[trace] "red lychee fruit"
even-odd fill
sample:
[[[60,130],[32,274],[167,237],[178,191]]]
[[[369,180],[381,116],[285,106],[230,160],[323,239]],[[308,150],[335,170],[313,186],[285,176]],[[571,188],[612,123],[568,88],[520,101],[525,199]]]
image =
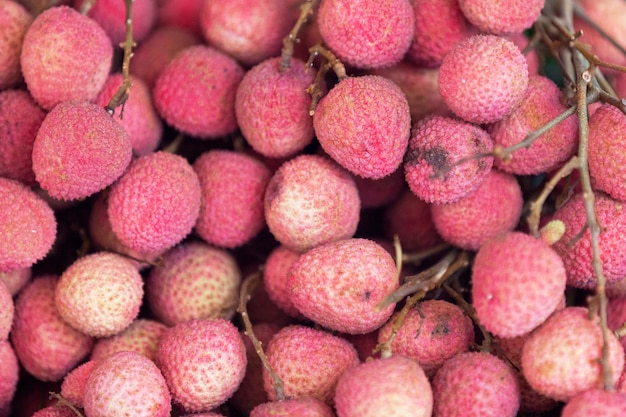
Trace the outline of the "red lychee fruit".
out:
[[[329,156],[351,172],[362,177],[376,179],[382,178],[394,172],[400,165],[408,144],[411,127],[410,112],[408,102],[401,89],[392,81],[384,77],[373,75],[349,77],[338,82],[320,101],[314,114],[313,123],[318,141]]]
[[[125,41],[126,35],[126,4],[124,0],[99,0],[95,2],[89,2],[85,0],[77,0],[74,7],[80,11],[84,4],[88,3],[89,8],[86,15],[97,22],[104,30],[110,39],[112,44],[117,47],[121,43]],[[151,30],[156,20],[156,14],[157,0],[133,0],[131,9],[132,13],[132,37],[133,41],[138,43],[144,40]]]
[[[200,18],[203,4],[203,0],[159,0],[157,3],[158,7],[157,14],[157,18],[158,26],[153,33],[163,27],[169,26],[181,28],[199,38],[202,37],[201,19]]]
[[[98,252],[78,259],[67,268],[61,276],[55,291],[55,303],[62,318],[74,328],[88,335],[96,337],[107,337],[119,333],[130,325],[136,317],[142,302],[143,294],[143,281],[138,271],[130,261],[119,255],[106,252]]]
[[[56,238],[56,231],[57,225],[54,213],[47,203],[28,187],[18,181],[0,178],[0,271],[7,272],[32,266],[36,262],[44,258],[50,250]]]
[[[602,355],[603,338],[598,318],[589,319],[586,307],[567,307],[556,312],[530,335],[522,349],[522,372],[528,382],[537,392],[559,401],[568,401],[577,394],[592,388],[601,388],[603,384],[602,372],[599,360]],[[618,380],[624,365],[624,349],[614,335],[609,332],[607,341],[609,351],[608,364],[613,371],[613,384]]]
[[[241,281],[241,273],[234,257],[227,251],[210,246],[202,242],[186,242],[175,247],[163,255],[161,264],[152,269],[146,283],[146,298],[151,310],[159,320],[168,325],[173,325],[187,320],[201,318],[218,318],[231,319],[238,302],[239,285]]]
[[[24,35],[32,22],[33,18],[30,14],[22,5],[17,2],[4,0],[0,2],[0,26],[3,28],[0,34],[0,91],[17,86],[22,79],[20,64],[20,57]]]
[[[19,377],[19,366],[17,357],[13,348],[8,340],[2,340],[0,343],[0,362],[2,365],[0,368],[0,416],[10,416],[11,404],[15,394]]]
[[[76,416],[75,412],[70,408],[64,405],[50,405],[36,411],[31,417],[72,417]]]
[[[398,354],[416,360],[420,365],[428,377],[433,377],[438,369],[449,359],[460,353],[468,351],[474,340],[474,333],[473,322],[457,305],[441,300],[428,300],[418,304],[408,312],[391,345],[391,349],[394,355]],[[394,326],[394,317],[378,331],[378,342],[383,343],[388,339]]]
[[[432,218],[436,229],[439,234],[446,242],[466,250],[477,250],[489,239],[506,232],[512,231],[518,223],[522,212],[523,202],[522,192],[516,178],[512,175],[492,169],[480,185],[477,190],[468,196],[456,202],[448,204],[434,204],[431,208]]]
[[[563,417],[586,417],[590,416],[619,417],[626,415],[626,393],[614,391],[609,391],[602,389],[590,389],[579,394],[570,399],[563,409],[561,415]]]
[[[231,323],[222,319],[194,319],[176,325],[165,332],[157,349],[156,361],[167,382],[174,402],[179,404],[187,411],[195,412],[211,410],[223,403],[236,391],[244,376],[247,364],[245,347],[236,327]]]
[[[263,283],[268,296],[281,309],[290,316],[299,319],[303,318],[302,314],[298,311],[291,300],[288,285],[288,274],[290,269],[294,263],[301,255],[297,252],[293,251],[282,245],[280,245],[273,250],[267,257],[263,271]]]
[[[113,53],[111,42],[105,32],[95,21],[67,6],[61,6],[50,8],[38,15],[26,33],[23,42],[21,56],[21,67],[28,89],[39,105],[48,110],[52,109],[58,103],[70,100],[93,100],[104,84],[111,68]]]
[[[123,244],[136,251],[145,253],[165,251],[178,243],[190,233],[199,215],[201,200],[201,188],[197,175],[190,164],[180,156],[162,151],[140,157],[132,162],[126,172],[111,188],[108,203],[108,214],[112,230]]]
[[[32,276],[32,267],[27,267],[13,270],[8,272],[0,272],[0,281],[4,282],[8,289],[12,297],[18,294],[21,290],[30,280]]]
[[[153,98],[156,109],[168,124],[185,134],[201,139],[218,138],[236,131],[237,125],[234,106],[236,90],[244,74],[243,68],[231,57],[210,46],[198,45],[189,47],[180,52],[164,67],[156,81],[153,91]]]
[[[385,3],[375,0],[365,0],[359,1],[358,5],[349,0],[324,0],[319,7],[317,18],[320,33],[324,41],[333,52],[344,62],[352,66],[368,69],[377,68],[393,65],[401,60],[409,48],[414,35],[415,19],[413,8],[410,2],[406,0],[393,0]],[[385,13],[380,13],[383,8]]]
[[[346,333],[368,333],[382,326],[392,314],[395,303],[383,309],[377,309],[376,306],[399,285],[395,263],[390,254],[379,244],[367,239],[353,238],[320,245],[302,254],[291,267],[288,278],[289,293],[294,306],[306,317],[326,328]]]
[[[300,155],[284,163],[273,175],[267,187],[264,200],[265,218],[270,231],[279,242],[294,251],[302,252],[324,243],[352,237],[356,230],[360,216],[360,202],[357,188],[350,174],[335,162],[325,157],[313,155]]]
[[[95,340],[73,328],[63,320],[58,311],[54,299],[55,290],[58,280],[56,276],[45,276],[35,278],[21,291],[16,300],[15,307],[15,319],[11,333],[11,341],[21,364],[28,372],[36,378],[43,381],[59,381],[88,355]]]
[[[40,185],[53,198],[64,200],[72,200],[87,197],[107,187],[122,175],[129,164],[132,156],[132,147],[127,134],[123,127],[114,121],[103,108],[95,104],[82,101],[67,101],[57,105],[47,114],[40,127],[33,145],[32,160],[32,168]]]
[[[359,364],[358,354],[353,346],[346,340],[322,330],[317,330],[298,325],[283,328],[273,336],[266,348],[266,356],[274,372],[282,379],[285,395],[289,398],[299,398],[314,397],[332,406],[335,387],[338,379],[346,370]],[[263,383],[269,399],[273,401],[277,399],[273,380],[269,372],[264,369],[263,374]]]
[[[502,37],[491,35],[475,35],[459,42],[446,56],[439,69],[439,91],[444,101],[453,113],[467,121],[475,123],[493,123],[510,114],[522,101],[528,85],[528,67],[524,56],[514,43]]]
[[[8,288],[4,282],[0,282],[0,307],[0,330],[0,342],[7,339],[13,323],[14,316],[14,312],[15,308],[12,296]]]
[[[79,408],[84,408],[84,396],[85,386],[89,377],[98,362],[94,360],[90,360],[75,368],[65,376],[61,385],[61,396],[75,406]]]
[[[410,416],[419,417],[430,417],[433,407],[433,395],[430,384],[423,370],[416,361],[399,355],[395,355],[389,358],[372,360],[361,364],[348,370],[340,377],[336,387],[334,400],[338,417],[378,417],[382,415],[393,417]]]
[[[331,408],[323,402],[315,398],[294,398],[260,404],[251,411],[250,417],[274,417],[283,415],[286,416],[311,417],[333,417],[335,416]]]
[[[117,353],[98,362],[87,380],[84,390],[84,406],[85,414],[91,417],[120,417],[124,416],[151,417],[166,417],[170,415],[171,407],[171,399],[165,379],[155,364],[144,356],[137,353],[124,351]]]
[[[133,351],[141,354],[151,360],[155,360],[156,350],[164,331],[166,330],[167,326],[155,320],[141,318],[134,321],[125,329],[121,332],[106,338],[101,338],[97,340],[92,350],[90,359],[93,361],[98,361],[119,351]]]
[[[520,403],[520,390],[517,378],[513,369],[504,361],[486,352],[467,352],[459,354],[445,362],[436,374],[432,383],[434,402],[433,415],[439,417],[466,416],[470,415],[490,417],[513,417],[517,415]]]
[[[238,124],[244,137],[253,149],[265,156],[273,158],[280,158],[294,155],[302,150],[312,141],[314,134],[313,123],[309,113],[312,96],[305,91],[308,86],[312,84],[315,77],[315,71],[305,67],[305,63],[298,59],[292,58],[290,67],[284,71],[279,69],[281,58],[275,57],[264,61],[247,71],[237,89],[235,101],[235,111]]]
[[[373,209],[385,206],[393,202],[398,199],[406,188],[406,184],[404,178],[404,170],[400,166],[397,170],[385,177],[378,179],[363,178],[355,175],[354,180],[359,192],[359,197],[361,201],[361,209]]]
[[[518,33],[532,26],[533,22],[538,18],[546,0],[533,0],[521,2],[513,0],[494,2],[490,0],[459,0],[458,3],[466,18],[475,26],[483,32],[502,35],[512,33]]]

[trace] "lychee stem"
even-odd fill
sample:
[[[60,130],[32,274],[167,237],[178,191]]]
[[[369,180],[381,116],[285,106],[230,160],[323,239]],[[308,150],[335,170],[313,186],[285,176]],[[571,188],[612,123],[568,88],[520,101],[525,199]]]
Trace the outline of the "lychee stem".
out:
[[[450,248],[451,246],[446,243],[441,243],[430,248],[422,251],[410,253],[404,253],[402,259],[403,263],[409,263],[415,265],[419,265],[424,260],[431,256]]]
[[[573,13],[582,20],[589,25],[595,30],[604,38],[623,54],[626,55],[626,49],[620,44],[611,36],[599,25],[592,19],[588,15],[582,7],[574,2],[573,7]]]
[[[291,59],[294,53],[295,45],[299,41],[298,34],[304,24],[308,22],[309,16],[312,16],[319,0],[306,0],[300,7],[301,12],[297,21],[293,28],[283,40],[283,47],[281,53],[280,72],[285,72],[291,65]]]
[[[321,55],[326,60],[324,64],[321,65],[317,72],[315,80],[306,90],[312,97],[309,113],[311,117],[314,115],[317,104],[323,95],[324,90],[321,86],[324,81],[326,73],[331,69],[334,71],[339,81],[347,77],[345,68],[342,62],[330,50],[326,48],[320,43],[319,43],[309,48],[309,52],[310,54],[305,66],[307,68],[311,67],[313,62],[318,55]]]
[[[71,410],[79,417],[84,417],[84,416],[74,405],[59,394],[54,392],[49,392],[49,398],[57,400],[57,402],[56,406],[60,405],[65,406]]]

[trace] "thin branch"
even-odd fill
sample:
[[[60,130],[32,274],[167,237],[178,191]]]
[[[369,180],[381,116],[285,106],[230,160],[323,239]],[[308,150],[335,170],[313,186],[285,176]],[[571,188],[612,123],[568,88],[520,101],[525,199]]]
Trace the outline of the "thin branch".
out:
[[[402,259],[403,263],[408,263],[418,265],[424,260],[435,254],[442,252],[442,251],[450,248],[450,245],[446,243],[441,243],[430,248],[422,251],[411,253],[404,253]]]
[[[131,84],[129,69],[130,61],[132,57],[132,48],[137,45],[133,42],[132,31],[132,10],[133,0],[125,0],[126,14],[126,36],[125,41],[120,44],[124,51],[122,67],[123,80],[122,84],[116,92],[111,98],[105,109],[111,116],[113,116],[117,107],[122,106],[120,113],[120,119],[123,119],[124,105],[129,96]]]
[[[79,417],[84,417],[84,416],[80,411],[79,409],[75,407],[72,403],[59,394],[54,392],[49,392],[49,399],[53,399],[57,400],[57,404],[55,405],[56,407],[63,406],[69,408],[73,412]]]
[[[574,2],[573,9],[574,14],[590,26],[600,34],[604,38],[623,54],[626,55],[626,49],[620,44],[599,25],[595,21],[591,19],[583,8],[578,4]]]
[[[312,16],[319,0],[306,0],[300,7],[301,12],[297,21],[293,28],[283,40],[283,47],[281,53],[280,72],[285,72],[291,65],[291,59],[294,53],[295,45],[299,41],[298,34],[302,27],[308,20],[310,16]]]

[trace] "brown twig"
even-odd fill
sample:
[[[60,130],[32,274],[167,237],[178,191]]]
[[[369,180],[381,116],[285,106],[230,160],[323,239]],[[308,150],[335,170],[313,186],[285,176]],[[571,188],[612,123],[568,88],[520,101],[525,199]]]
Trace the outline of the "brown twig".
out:
[[[300,7],[301,12],[297,21],[293,28],[283,40],[283,47],[281,53],[280,72],[285,72],[291,65],[291,59],[294,53],[296,43],[299,42],[298,34],[304,24],[308,22],[309,16],[313,15],[315,7],[317,7],[318,0],[306,0]]]
[[[306,64],[306,68],[311,67],[316,57],[321,56],[325,59],[325,61],[318,70],[314,82],[306,90],[312,97],[309,113],[311,117],[314,115],[317,104],[323,95],[325,90],[322,86],[327,72],[332,69],[335,73],[339,81],[347,78],[346,70],[342,62],[330,50],[326,48],[320,43],[319,43],[309,48],[309,52],[310,54]]]
[[[402,259],[403,263],[408,263],[418,265],[424,260],[435,254],[436,254],[450,248],[450,245],[446,243],[441,243],[430,248],[422,251],[411,253],[407,253],[403,254]]]
[[[623,54],[626,55],[626,49],[620,44],[611,36],[599,25],[592,19],[588,15],[584,9],[578,4],[574,3],[573,6],[573,13],[582,20],[590,26],[595,30],[604,38]]]
[[[132,10],[133,0],[125,0],[126,14],[126,36],[125,41],[120,44],[124,51],[124,55],[122,65],[122,70],[123,80],[122,84],[116,92],[111,98],[105,109],[111,116],[113,116],[117,107],[122,106],[120,113],[120,119],[123,119],[124,105],[128,98],[130,93],[131,82],[130,78],[129,67],[130,61],[132,57],[132,48],[137,45],[133,42],[132,31]]]
[[[72,403],[59,394],[54,392],[49,392],[49,398],[57,400],[57,404],[54,406],[63,406],[68,408],[74,412],[78,417],[84,417],[84,416],[80,411],[79,409],[75,407]]]

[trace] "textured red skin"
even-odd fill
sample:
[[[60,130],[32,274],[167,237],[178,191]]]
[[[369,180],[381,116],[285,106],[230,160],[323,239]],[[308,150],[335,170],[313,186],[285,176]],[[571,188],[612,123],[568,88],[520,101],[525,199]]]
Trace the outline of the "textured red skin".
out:
[[[126,39],[126,13],[125,0],[99,0],[90,5],[87,15],[99,24],[109,37],[113,46],[116,47]],[[133,0],[132,5],[132,37],[134,42],[142,42],[151,30],[156,20],[156,0]],[[77,10],[81,10],[82,5],[86,0],[76,0],[74,5]]]
[[[0,415],[5,415],[4,412],[10,410],[12,400],[14,396],[19,378],[19,365],[17,357],[13,348],[8,340],[0,341],[0,363],[2,363],[2,367],[0,367]],[[9,415],[10,413],[5,414]]]
[[[231,318],[238,303],[238,290],[241,279],[241,273],[235,259],[230,253],[201,242],[188,242],[175,247],[164,254],[160,265],[153,268],[146,282],[146,299],[152,311],[159,320],[168,325],[173,325],[187,320],[199,318]]]
[[[449,359],[438,371],[432,383],[434,402],[433,416],[444,417],[472,415],[488,417],[516,417],[520,402],[520,389],[516,375],[512,368],[504,361],[486,352],[466,352]]]
[[[200,15],[202,31],[205,41],[247,66],[253,66],[271,57],[280,55],[283,44],[283,39],[295,24],[299,14],[298,4],[290,0],[229,0],[204,2]]]
[[[83,408],[84,392],[86,383],[97,363],[95,360],[90,360],[75,368],[65,376],[61,385],[61,390],[60,395],[73,405],[79,408]]]
[[[340,60],[352,66],[367,69],[378,68],[393,65],[401,60],[409,48],[414,35],[415,18],[411,3],[406,0],[393,0],[385,3],[384,8],[385,13],[381,13],[381,2],[370,0],[325,0],[319,7],[317,17],[320,32],[324,41]]]
[[[378,344],[378,331],[375,330],[369,333],[361,334],[342,334],[340,335],[354,346],[357,351],[360,361],[365,362],[369,359],[376,358],[380,358],[380,352],[372,353]]]
[[[157,21],[159,27],[174,26],[181,28],[189,32],[198,38],[202,38],[202,29],[200,19],[202,8],[203,0],[158,0]]]
[[[595,111],[589,121],[589,141],[588,150],[589,172],[595,188],[604,191],[617,200],[626,201],[626,168],[626,156],[623,152],[615,151],[626,146],[626,117],[620,110],[609,104],[604,104]]]
[[[14,302],[11,294],[7,286],[2,282],[0,282],[0,305],[3,306],[0,310],[0,342],[8,339],[8,336],[11,329],[13,323],[14,313]]]
[[[36,135],[46,114],[35,102],[28,92],[23,90],[0,91],[0,136],[2,140],[0,144],[0,176],[7,178],[14,179],[29,185],[35,185],[35,175],[32,169],[32,150]]]
[[[582,237],[577,237],[586,222],[586,214],[584,206],[583,196],[580,192],[574,196],[554,214],[554,220],[562,220],[566,227],[564,236],[552,246],[563,259],[567,273],[567,285],[578,288],[595,288],[597,282],[592,267],[592,256],[590,232],[586,230]],[[596,192],[595,199],[595,210],[601,230],[599,237],[600,257],[603,272],[608,284],[617,282],[626,276],[626,254],[623,249],[626,244],[626,207],[621,203],[600,192]]]
[[[234,106],[236,90],[244,74],[243,68],[232,58],[213,47],[202,45],[188,47],[180,52],[164,67],[156,81],[153,91],[153,99],[157,110],[167,123],[184,133],[200,139],[218,138],[235,131],[237,127]]]
[[[358,354],[353,346],[346,340],[322,330],[318,330],[299,325],[284,327],[273,336],[266,348],[266,356],[273,370],[283,381],[285,395],[289,398],[302,398],[313,397],[332,406],[335,387],[338,379],[346,370],[359,364]],[[264,386],[270,400],[275,401],[277,397],[273,380],[268,371],[264,369],[263,374]]]
[[[531,331],[545,321],[555,310],[562,299],[566,285],[566,272],[561,257],[544,241],[520,232],[512,232],[497,236],[485,242],[479,249],[472,267],[472,304],[479,320],[491,334],[506,338],[518,336]]]
[[[444,58],[458,42],[478,33],[477,29],[468,22],[460,9],[458,0],[414,0],[413,5],[415,20],[415,33],[407,57],[421,67],[434,68],[440,66]]]
[[[159,342],[167,326],[154,320],[146,319],[137,319],[121,332],[107,338],[101,338],[97,340],[92,350],[90,359],[93,361],[98,361],[119,351],[133,351],[141,354],[151,360],[155,360],[156,350]]]
[[[382,207],[392,203],[400,197],[406,188],[406,184],[404,178],[404,169],[401,166],[388,176],[378,179],[372,179],[355,176],[354,180],[359,192],[359,197],[361,201],[361,209],[372,209]]]
[[[431,205],[421,200],[410,191],[408,190],[403,193],[401,197],[386,208],[383,214],[383,231],[386,237],[392,240],[394,235],[398,235],[403,250],[409,252],[427,249],[442,241],[438,234],[432,220],[431,209]]]
[[[459,6],[466,18],[475,26],[483,32],[501,35],[520,32],[532,26],[533,22],[538,18],[546,0],[533,0],[520,2],[515,0],[509,0],[494,2],[490,0],[458,0]]]
[[[351,334],[368,333],[382,326],[389,318],[393,312],[394,304],[378,311],[374,307],[399,286],[394,261],[389,253],[381,246],[371,240],[354,238],[342,240],[321,245],[302,254],[292,266],[288,275],[288,285],[293,304],[302,314],[320,325],[329,329]]]
[[[360,216],[360,202],[357,188],[350,174],[337,164],[328,158],[314,155],[300,155],[284,163],[272,177],[267,187],[264,200],[265,218],[270,231],[279,242],[294,251],[302,252],[324,243],[352,237],[356,230]]]
[[[0,27],[2,27],[0,34],[0,91],[17,86],[22,79],[20,64],[20,57],[23,39],[25,34],[33,19],[29,13],[23,6],[16,2],[12,1],[0,1]]]
[[[474,333],[473,322],[457,305],[441,300],[427,300],[419,304],[408,312],[391,345],[391,349],[394,355],[398,354],[413,359],[418,362],[428,377],[432,378],[440,367],[449,359],[460,353],[468,351],[474,340]],[[378,343],[384,343],[392,333],[394,318],[378,330]]]
[[[76,415],[73,410],[68,407],[63,405],[59,406],[55,404],[56,405],[51,405],[41,409],[32,414],[32,417],[72,417]]]
[[[626,393],[612,391],[608,391],[601,389],[591,389],[575,396],[566,404],[561,413],[561,417],[586,417],[596,415],[601,415],[604,417],[621,417],[626,415]]]
[[[446,171],[444,175],[437,175],[441,169],[445,169],[462,159],[478,154],[491,152],[493,148],[493,141],[487,132],[473,124],[449,117],[439,116],[429,116],[413,125],[411,136],[404,160],[405,179],[413,193],[418,197],[426,202],[439,204],[451,203],[467,196],[477,189],[491,170],[493,162],[493,157],[488,157],[470,160],[456,166]]]
[[[468,196],[454,203],[439,205],[433,205],[431,209],[432,217],[436,230],[445,241],[466,250],[477,250],[489,239],[503,233],[511,231],[516,227],[522,212],[523,198],[520,186],[514,176],[494,169],[486,177],[478,189]]]
[[[130,162],[132,155],[131,144],[124,129],[109,116],[103,108],[93,103],[81,101],[67,101],[56,106],[45,117],[34,141],[32,156],[32,168],[40,185],[53,198],[64,200],[73,200],[86,197],[104,189],[121,176]]]
[[[56,238],[57,225],[54,213],[47,203],[24,184],[14,180],[0,178],[0,229],[0,271],[7,272],[32,266],[36,262],[44,258],[50,250]]]
[[[98,362],[87,381],[84,390],[84,408],[85,414],[91,417],[120,417],[124,416],[151,417],[166,417],[170,415],[171,407],[171,399],[165,379],[157,367],[152,361],[137,353],[124,351],[117,353]]]
[[[533,48],[525,54],[526,61],[528,66],[529,76],[535,75],[539,75],[539,69],[540,65],[539,60],[536,49]],[[506,36],[506,38],[510,40],[523,52],[525,48],[529,45],[529,39],[522,33],[514,33]]]
[[[279,68],[281,58],[275,57],[264,61],[247,71],[237,89],[235,101],[235,111],[239,127],[246,140],[254,150],[267,157],[280,158],[291,156],[299,152],[312,141],[314,135],[312,118],[308,115],[312,96],[304,90],[314,82],[315,72],[312,68],[306,68],[304,62],[298,59],[292,58],[290,68],[282,73]]]
[[[245,346],[235,326],[224,319],[196,319],[180,323],[166,331],[157,349],[156,361],[168,384],[173,401],[181,405],[188,412],[208,411],[223,403],[236,391],[244,376],[247,362]]]
[[[139,78],[131,74],[130,78],[131,84],[129,96],[123,106],[123,116],[120,120],[121,108],[117,108],[113,119],[119,123],[127,133],[134,154],[138,156],[150,153],[156,150],[160,142],[163,129],[162,124],[153,105],[150,91],[145,83]],[[120,72],[109,76],[94,102],[104,108],[123,83],[123,76]]]
[[[293,398],[280,401],[276,401],[258,405],[250,414],[250,417],[263,417],[288,416],[311,417],[335,417],[331,408],[320,400],[313,398]]]
[[[380,179],[394,172],[402,162],[409,140],[411,125],[409,106],[402,90],[392,81],[384,77],[373,75],[346,78],[340,81],[320,100],[313,117],[313,124],[318,141],[328,155],[352,173],[367,178]]]
[[[601,388],[603,384],[601,366],[598,360],[601,356],[602,342],[602,332],[597,319],[589,320],[587,309],[582,307],[567,307],[556,312],[531,334],[522,348],[521,362],[523,375],[531,386],[539,393],[559,401],[567,401],[581,392],[593,388]],[[607,340],[609,352],[608,363],[613,371],[612,382],[616,383],[624,366],[624,350],[617,338],[609,331]]]
[[[35,278],[21,291],[16,300],[15,309],[15,319],[11,334],[11,341],[22,366],[32,375],[41,381],[59,381],[84,358],[88,355],[93,346],[94,340],[90,337],[73,328],[63,320],[58,311],[54,301],[54,295],[58,280],[56,276],[44,276]]]
[[[91,19],[66,6],[51,7],[36,17],[26,33],[22,47],[21,60],[22,72],[28,88],[34,99],[45,109],[50,110],[58,103],[70,100],[93,100],[104,84],[111,67],[113,51],[109,38],[101,27]]]
[[[300,255],[298,252],[293,251],[282,245],[280,245],[273,250],[267,257],[263,271],[263,284],[268,295],[273,302],[286,313],[290,316],[299,319],[303,318],[302,314],[297,310],[289,296],[288,281],[288,273],[291,267]]]
[[[142,79],[151,91],[161,71],[174,57],[179,52],[186,48],[199,43],[198,37],[181,28],[172,26],[156,27],[141,44],[137,48],[133,50],[133,56],[130,62],[130,73]],[[183,3],[179,0],[169,2],[174,4]]]
[[[525,57],[513,42],[495,35],[474,35],[458,43],[444,59],[439,69],[439,91],[444,101],[453,113],[467,121],[480,124],[496,122],[511,113],[523,99],[528,83],[528,68]]]
[[[0,272],[0,281],[4,282],[8,289],[12,297],[18,294],[19,291],[28,283],[32,276],[32,269],[33,268],[29,267],[13,270],[9,272]]]
[[[112,229],[122,243],[132,249],[141,252],[157,252],[167,250],[181,241],[192,229],[200,212],[201,190],[198,178],[192,167],[184,158],[167,152],[159,151],[139,158],[132,162],[128,170],[111,189],[108,202],[108,213]]]
[[[519,143],[530,133],[541,127],[568,109],[560,102],[561,92],[553,81],[543,76],[535,75],[530,77],[527,91],[521,103],[510,115],[491,125],[488,129],[495,144],[505,148]],[[500,170],[518,175],[533,175],[554,170],[576,153],[578,142],[578,120],[576,116],[572,115],[538,138],[527,148],[521,148],[512,153],[512,158],[508,160],[495,159],[494,164]]]
[[[335,397],[335,405],[338,417],[378,417],[383,415],[390,417],[412,416],[417,417],[430,417],[433,405],[433,397],[431,388],[427,378],[418,363],[411,359],[398,355],[385,359],[376,359],[359,365],[346,371],[340,378],[336,388]]]
[[[254,237],[265,227],[264,208],[264,195],[271,176],[270,170],[260,161],[252,156],[239,152],[227,150],[213,150],[204,153],[197,158],[193,165],[194,170],[197,174],[202,188],[202,202],[199,216],[195,225],[195,229],[202,239],[213,245],[230,249],[244,245]]]
[[[622,297],[618,298],[614,298],[609,300],[607,307],[607,324],[609,329],[614,331],[620,328],[626,321],[626,297]],[[621,337],[619,340],[624,348],[626,349],[626,337]]]

